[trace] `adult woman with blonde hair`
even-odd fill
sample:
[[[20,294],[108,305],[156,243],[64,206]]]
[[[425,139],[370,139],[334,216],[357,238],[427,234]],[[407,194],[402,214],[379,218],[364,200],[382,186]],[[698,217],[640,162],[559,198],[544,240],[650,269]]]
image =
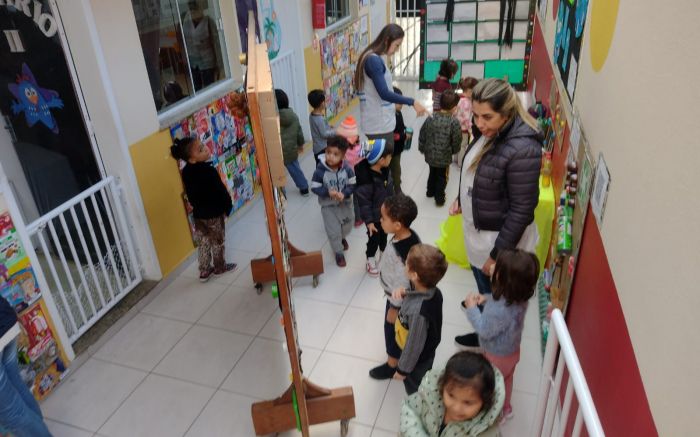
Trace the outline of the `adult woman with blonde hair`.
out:
[[[426,111],[425,107],[415,99],[403,96],[393,91],[391,71],[387,67],[381,56],[391,56],[397,51],[403,40],[404,32],[399,25],[392,23],[385,26],[380,32],[375,40],[360,54],[354,76],[354,87],[359,97],[360,103],[360,126],[363,133],[370,139],[380,138],[386,140],[386,146],[393,150],[394,136],[393,132],[396,124],[395,109],[395,104],[409,105],[414,108],[418,116],[424,115]]]
[[[533,252],[539,237],[534,219],[534,213],[539,197],[539,179],[541,160],[542,137],[536,122],[523,107],[513,89],[508,82],[498,79],[489,79],[479,82],[472,92],[472,107],[474,122],[483,135],[471,144],[463,158],[458,197],[450,207],[450,215],[462,213],[465,243],[468,256],[480,294],[491,294],[490,279],[491,271],[500,250],[518,248]],[[454,338],[462,346],[478,346],[478,339],[473,333]]]

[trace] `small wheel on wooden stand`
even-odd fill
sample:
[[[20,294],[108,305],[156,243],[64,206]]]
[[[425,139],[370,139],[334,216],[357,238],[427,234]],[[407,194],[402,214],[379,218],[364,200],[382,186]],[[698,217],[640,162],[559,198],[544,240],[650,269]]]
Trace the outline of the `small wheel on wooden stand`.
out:
[[[259,282],[257,283],[255,283],[256,292],[258,295],[262,294],[263,288],[263,284]]]
[[[349,419],[342,419],[340,422],[340,427],[341,437],[343,437],[347,436],[349,429]]]
[[[312,280],[312,284],[313,288],[316,288],[318,286],[319,282],[319,275],[313,275]]]

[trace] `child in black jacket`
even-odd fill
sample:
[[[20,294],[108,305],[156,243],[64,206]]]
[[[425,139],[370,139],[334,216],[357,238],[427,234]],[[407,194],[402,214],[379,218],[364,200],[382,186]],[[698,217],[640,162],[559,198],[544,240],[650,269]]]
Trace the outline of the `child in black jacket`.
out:
[[[361,218],[367,228],[368,241],[366,252],[367,259],[366,268],[369,274],[374,277],[378,276],[377,260],[375,258],[378,249],[384,251],[387,244],[387,235],[383,230],[380,223],[381,215],[381,206],[386,198],[394,194],[393,185],[390,175],[389,167],[392,157],[393,148],[387,145],[385,140],[381,139],[369,140],[363,154],[367,157],[355,166],[356,183],[355,194],[358,199]]]
[[[171,154],[174,158],[187,162],[182,171],[182,178],[189,203],[192,205],[195,231],[195,240],[198,246],[200,281],[205,282],[209,280],[212,275],[220,275],[232,271],[236,268],[236,264],[225,262],[224,257],[225,227],[225,219],[230,213],[232,209],[232,200],[218,173],[209,161],[210,157],[209,151],[198,138],[190,137],[182,139],[176,139],[175,144],[171,146]]]

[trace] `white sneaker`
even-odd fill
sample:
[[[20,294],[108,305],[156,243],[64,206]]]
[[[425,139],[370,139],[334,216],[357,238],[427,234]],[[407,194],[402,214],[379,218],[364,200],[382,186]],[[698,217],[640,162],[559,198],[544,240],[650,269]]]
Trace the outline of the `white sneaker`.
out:
[[[377,263],[374,257],[371,257],[367,259],[366,268],[370,276],[375,277],[379,275],[379,272],[377,267]]]

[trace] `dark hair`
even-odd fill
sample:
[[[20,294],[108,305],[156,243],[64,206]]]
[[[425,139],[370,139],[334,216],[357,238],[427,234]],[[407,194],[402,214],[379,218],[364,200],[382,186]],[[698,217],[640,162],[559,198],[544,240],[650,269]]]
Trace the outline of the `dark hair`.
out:
[[[163,95],[167,103],[171,104],[180,100],[185,97],[184,96],[182,88],[178,82],[174,81],[169,81],[164,85],[163,90]]]
[[[451,110],[456,107],[458,103],[460,98],[454,90],[449,89],[443,92],[440,97],[440,109],[447,111]]]
[[[364,68],[367,57],[371,54],[383,55],[387,52],[389,47],[394,41],[404,37],[405,34],[403,29],[397,24],[391,23],[384,26],[373,42],[368,45],[362,52],[359,57],[354,75],[353,84],[356,92],[362,91],[364,83]]]
[[[190,158],[191,154],[191,146],[195,141],[195,137],[185,137],[183,138],[178,138],[174,140],[174,144],[170,148],[171,156],[176,159],[186,161]]]
[[[443,59],[441,62],[438,74],[439,75],[447,78],[448,80],[453,78],[453,76],[458,72],[458,66],[456,62],[452,59]]]
[[[417,206],[411,197],[403,194],[396,194],[385,199],[383,203],[388,217],[397,222],[401,223],[401,225],[407,228],[411,225],[416,218],[418,213]]]
[[[314,109],[318,109],[326,99],[324,91],[319,89],[314,89],[308,93],[308,102]]]
[[[463,90],[473,89],[478,83],[477,79],[473,77],[468,76],[460,79],[459,83],[459,87]]]
[[[287,95],[283,90],[279,89],[275,89],[275,95],[277,103],[278,110],[284,109],[288,109],[289,107],[289,99]]]
[[[471,387],[478,392],[483,403],[482,410],[487,411],[493,406],[495,394],[495,373],[493,367],[485,357],[481,354],[469,351],[463,351],[455,354],[448,360],[444,372],[438,381],[438,385],[441,397],[445,390],[453,387],[456,388]]]
[[[435,287],[445,274],[448,266],[445,256],[440,250],[433,246],[426,244],[417,244],[412,247],[409,252],[406,260],[406,264],[409,269],[417,274],[421,284],[428,288]]]
[[[393,86],[393,91],[394,93],[399,95],[403,95],[403,94],[400,88],[399,88],[395,86]]]
[[[535,287],[539,276],[539,262],[535,254],[518,249],[503,249],[499,251],[496,261],[494,272],[491,277],[493,298],[497,301],[501,296],[505,297],[507,304],[526,302],[533,296]]]
[[[338,148],[341,152],[345,153],[350,146],[350,145],[346,138],[339,135],[335,135],[328,138],[326,148],[331,147]]]

